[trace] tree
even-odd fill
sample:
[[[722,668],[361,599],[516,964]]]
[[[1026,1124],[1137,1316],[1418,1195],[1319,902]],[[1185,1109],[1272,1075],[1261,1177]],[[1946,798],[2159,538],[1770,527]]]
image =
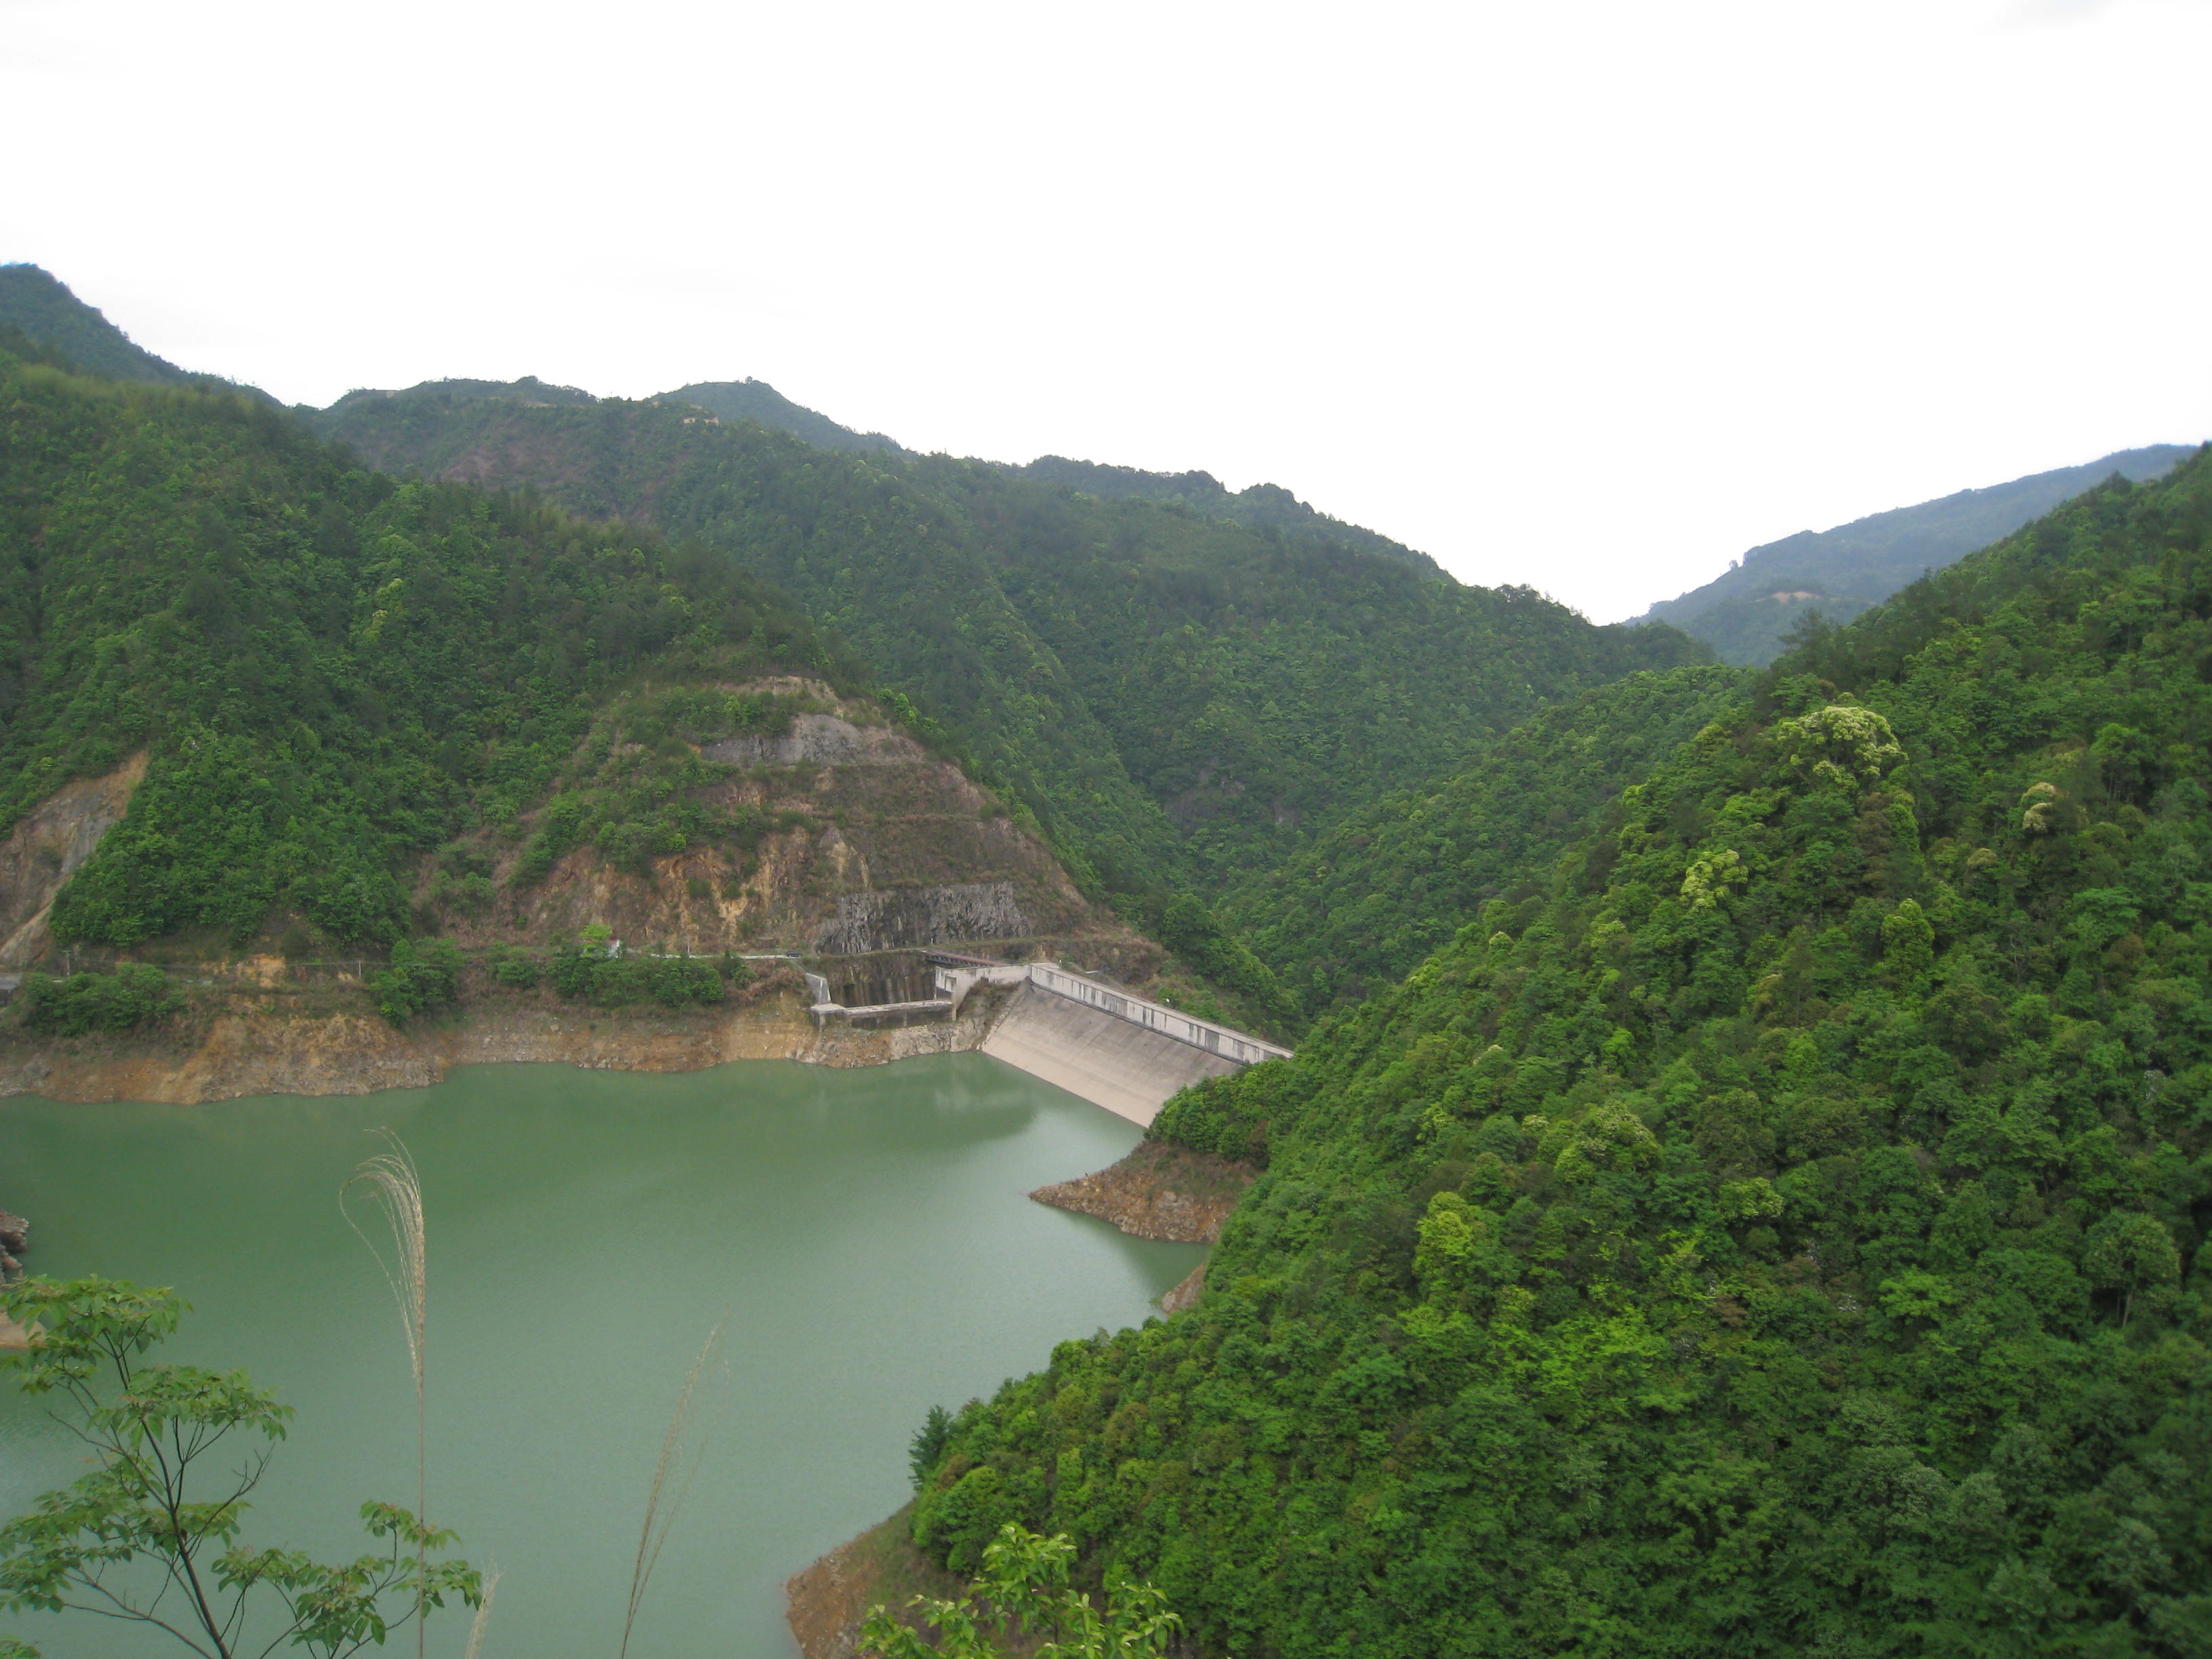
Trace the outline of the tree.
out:
[[[932,1406],[921,1426],[912,1437],[909,1447],[909,1464],[915,1487],[919,1491],[935,1468],[953,1431],[953,1418],[942,1405]]]
[[[2153,1215],[2132,1212],[2106,1218],[2088,1231],[2082,1261],[2083,1272],[2094,1285],[2123,1291],[2123,1329],[2130,1322],[2137,1291],[2172,1285],[2180,1277],[2180,1255],[2168,1230]]]
[[[1182,1621],[1167,1607],[1165,1595],[1152,1585],[1109,1576],[1108,1606],[1103,1619],[1088,1595],[1069,1588],[1068,1577],[1076,1547],[1065,1534],[1045,1538],[1009,1522],[984,1549],[983,1571],[957,1602],[916,1596],[912,1602],[937,1637],[933,1645],[914,1629],[899,1625],[881,1605],[872,1607],[862,1630],[862,1653],[869,1659],[999,1659],[1000,1650],[988,1632],[1007,1629],[1048,1638],[1037,1648],[1039,1659],[1159,1659]]]
[[[473,1607],[483,1598],[480,1575],[464,1561],[428,1559],[456,1540],[404,1508],[371,1501],[360,1512],[378,1547],[349,1563],[323,1564],[295,1549],[250,1549],[238,1542],[252,1493],[293,1413],[243,1373],[144,1362],[143,1355],[176,1330],[186,1306],[172,1291],[92,1277],[66,1282],[33,1277],[0,1291],[0,1306],[35,1334],[28,1351],[8,1357],[27,1394],[58,1396],[60,1417],[89,1451],[94,1468],[67,1488],[43,1494],[32,1510],[0,1528],[0,1603],[11,1610],[84,1611],[159,1628],[204,1659],[243,1659],[296,1646],[322,1659],[344,1659],[452,1595]],[[218,1463],[214,1454],[234,1439],[247,1443],[242,1455]],[[258,1615],[249,1640],[248,1613],[275,1601],[274,1612]],[[387,1615],[383,1599],[397,1589],[404,1605]],[[156,1589],[145,1594],[146,1568],[155,1569]]]

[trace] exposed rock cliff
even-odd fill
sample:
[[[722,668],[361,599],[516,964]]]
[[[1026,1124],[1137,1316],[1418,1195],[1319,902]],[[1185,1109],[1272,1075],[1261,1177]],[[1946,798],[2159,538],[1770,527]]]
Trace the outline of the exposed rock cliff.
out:
[[[48,948],[47,920],[54,897],[75,871],[91,855],[107,830],[122,818],[148,765],[143,750],[106,776],[68,782],[21,819],[0,847],[0,969],[16,969],[37,961]]]
[[[938,757],[864,699],[839,699],[825,684],[787,676],[724,688],[734,695],[771,695],[810,704],[781,735],[708,736],[694,746],[702,761],[730,769],[692,797],[707,813],[770,826],[755,846],[702,845],[652,860],[642,872],[619,867],[592,844],[573,848],[535,884],[512,881],[543,808],[513,825],[488,828],[459,844],[489,875],[491,893],[464,897],[426,860],[416,902],[463,943],[538,941],[601,922],[629,949],[712,955],[726,950],[860,952],[903,946],[992,945],[1047,936],[1097,941],[1089,956],[1117,955],[1142,976],[1157,965],[1160,955],[1105,908],[1084,899],[1044,843],[949,761]]]
[[[839,897],[837,916],[816,933],[815,949],[828,953],[856,953],[904,946],[931,946],[958,941],[1021,939],[1036,932],[1018,903],[1013,882],[1000,881],[852,894]]]

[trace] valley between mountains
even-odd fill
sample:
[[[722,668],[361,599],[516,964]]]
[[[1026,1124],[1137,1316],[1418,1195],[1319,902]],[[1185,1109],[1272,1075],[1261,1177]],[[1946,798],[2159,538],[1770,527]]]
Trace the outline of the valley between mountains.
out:
[[[764,1057],[850,1066],[983,1048],[1045,963],[1079,971],[1103,1045],[1214,1044],[1112,1171],[1067,1170],[1035,1196],[1136,1237],[1212,1245],[1152,1318],[1063,1337],[1024,1372],[919,1420],[906,1509],[793,1581],[792,1623],[809,1656],[853,1654],[872,1603],[957,1588],[1008,1526],[1066,1538],[1079,1588],[1154,1584],[1210,1659],[1416,1659],[1501,1655],[2203,1656],[2212,1641],[2212,451],[2163,445],[1778,544],[1638,626],[1599,626],[1532,590],[1463,586],[1419,550],[1313,511],[1287,490],[1045,456],[1024,465],[917,453],[736,380],[628,401],[532,381],[441,381],[302,410],[151,358],[42,270],[0,268],[0,1091],[84,1103],[414,1088],[485,1060],[678,1072]],[[1220,1057],[1239,1038],[1291,1051],[1251,1065]]]

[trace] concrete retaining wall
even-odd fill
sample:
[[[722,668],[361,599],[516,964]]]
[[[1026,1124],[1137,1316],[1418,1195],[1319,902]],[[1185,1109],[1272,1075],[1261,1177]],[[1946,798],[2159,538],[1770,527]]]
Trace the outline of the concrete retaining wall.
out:
[[[1017,989],[981,1044],[981,1050],[1140,1125],[1148,1125],[1169,1097],[1182,1089],[1206,1078],[1226,1075],[1240,1069],[1237,1062],[1026,982]]]

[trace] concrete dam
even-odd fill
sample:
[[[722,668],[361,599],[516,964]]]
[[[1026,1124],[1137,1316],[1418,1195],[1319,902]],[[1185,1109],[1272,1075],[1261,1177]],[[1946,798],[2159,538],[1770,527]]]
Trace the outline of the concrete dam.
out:
[[[808,971],[815,1020],[900,1024],[957,1018],[970,994],[981,985],[1010,988],[1012,994],[981,1030],[972,1047],[1140,1125],[1148,1125],[1171,1095],[1203,1079],[1226,1075],[1266,1059],[1289,1057],[1290,1048],[1132,994],[1121,988],[1049,961],[1008,964],[942,951],[922,952],[930,968],[929,994],[854,1006],[834,999],[827,975]],[[885,980],[856,982],[880,994]]]

